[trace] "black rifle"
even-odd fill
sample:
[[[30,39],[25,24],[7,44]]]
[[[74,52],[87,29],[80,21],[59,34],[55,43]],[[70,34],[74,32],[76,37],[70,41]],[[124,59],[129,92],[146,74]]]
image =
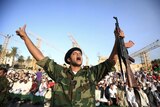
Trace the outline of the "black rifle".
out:
[[[125,48],[124,38],[119,36],[119,33],[120,29],[117,17],[113,17],[116,21],[115,25],[115,29],[118,34],[118,36],[116,36],[117,40],[116,43],[117,41],[117,49],[119,62],[121,71],[124,81],[125,81],[125,74],[122,67],[122,60],[124,64],[126,69],[126,76],[127,80],[126,83],[127,83],[129,87],[134,88],[132,87],[137,87],[137,82],[135,78],[134,79],[134,75],[132,71],[130,66],[131,62],[132,62],[136,61],[131,57],[128,55],[128,51],[126,47]]]

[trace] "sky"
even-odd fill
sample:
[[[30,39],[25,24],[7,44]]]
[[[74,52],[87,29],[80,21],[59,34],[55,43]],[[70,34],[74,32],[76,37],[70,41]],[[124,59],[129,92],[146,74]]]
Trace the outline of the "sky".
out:
[[[113,47],[115,39],[114,33],[115,23],[113,16],[118,17],[120,28],[124,31],[125,35],[124,42],[131,40],[136,44],[128,50],[130,55],[131,54],[160,39],[160,1],[158,0],[0,0],[0,44],[3,44],[5,39],[4,35],[11,35],[7,49],[11,50],[12,47],[18,47],[18,54],[22,55],[26,58],[31,55],[28,51],[22,39],[16,35],[15,31],[25,24],[27,24],[26,31],[33,42],[37,45],[37,39],[40,38],[41,40],[40,45],[40,49],[45,56],[48,56],[56,61],[57,63],[62,64],[64,63],[64,56],[68,49],[72,48],[72,42],[69,36],[70,34],[74,38],[81,48],[85,54],[89,59],[89,65],[96,65],[98,62],[98,56],[104,56],[109,57]],[[160,58],[160,47],[150,51],[149,54],[150,59],[152,60]],[[138,57],[135,57],[137,64],[139,60]],[[85,55],[83,63],[85,65],[86,62]]]

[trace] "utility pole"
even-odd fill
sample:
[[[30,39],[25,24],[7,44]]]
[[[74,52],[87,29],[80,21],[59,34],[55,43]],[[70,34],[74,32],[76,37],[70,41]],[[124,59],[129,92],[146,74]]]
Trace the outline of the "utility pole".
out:
[[[5,59],[7,51],[7,47],[9,42],[9,40],[11,37],[9,34],[6,36],[2,34],[0,34],[1,35],[5,37],[4,43],[3,43],[2,47],[2,51],[0,59],[0,64],[5,64]],[[13,35],[12,34],[12,36],[13,36]]]

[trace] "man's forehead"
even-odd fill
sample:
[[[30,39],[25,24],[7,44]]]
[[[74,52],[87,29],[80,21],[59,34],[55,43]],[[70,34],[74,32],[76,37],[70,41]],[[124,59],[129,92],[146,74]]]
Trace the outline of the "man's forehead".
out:
[[[81,51],[77,50],[75,50],[71,53],[81,53]]]

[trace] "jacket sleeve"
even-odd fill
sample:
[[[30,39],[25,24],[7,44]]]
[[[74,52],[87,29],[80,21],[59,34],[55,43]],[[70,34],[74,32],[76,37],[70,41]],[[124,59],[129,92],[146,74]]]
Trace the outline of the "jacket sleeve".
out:
[[[63,67],[63,66],[60,65],[55,62],[53,61],[55,60],[51,60],[49,57],[45,57],[45,58],[37,62],[37,66],[38,65],[44,69],[44,70],[49,76],[51,78],[55,81],[57,81],[58,77],[62,76],[61,75],[61,71],[62,73],[64,68]]]
[[[90,68],[92,79],[93,81],[97,82],[97,83],[101,80],[110,72],[112,67],[114,67],[114,64],[112,63],[107,59],[107,60],[97,65]]]

